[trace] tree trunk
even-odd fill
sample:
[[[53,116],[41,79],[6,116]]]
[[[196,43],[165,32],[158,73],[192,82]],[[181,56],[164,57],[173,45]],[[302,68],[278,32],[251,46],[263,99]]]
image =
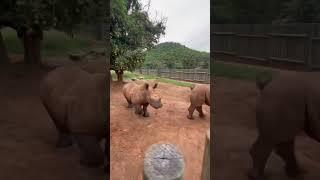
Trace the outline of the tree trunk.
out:
[[[4,43],[4,42],[1,31],[0,32],[0,64],[5,64],[9,63],[9,59],[6,47]]]
[[[122,70],[118,70],[117,72],[116,70],[117,78],[118,82],[123,82],[123,71]]]
[[[38,33],[25,33],[24,37],[23,35],[24,54],[24,59],[26,64],[30,64],[33,65],[37,64],[40,65],[41,63],[41,35]]]

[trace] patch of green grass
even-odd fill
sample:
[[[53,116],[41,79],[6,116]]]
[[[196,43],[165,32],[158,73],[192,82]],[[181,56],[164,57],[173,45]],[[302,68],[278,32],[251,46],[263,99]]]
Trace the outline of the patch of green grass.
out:
[[[272,78],[275,72],[271,70],[265,68],[255,67],[251,67],[244,65],[232,64],[220,62],[215,62],[213,66],[213,75],[216,76],[231,78],[238,79],[254,81],[257,79],[255,78],[263,79],[267,79]]]
[[[124,80],[127,80],[136,79],[140,77],[143,77],[144,80],[152,80],[157,79],[158,82],[166,83],[171,84],[178,86],[186,87],[190,87],[194,84],[193,83],[182,81],[175,80],[166,78],[157,78],[156,76],[148,75],[142,75],[138,73],[128,72],[130,71],[125,71],[124,74]],[[115,82],[117,79],[117,78],[116,74],[113,70],[111,72],[112,78]]]
[[[171,84],[173,84],[177,86],[187,87],[191,87],[193,84],[194,83],[184,82],[186,81],[181,81],[165,78],[159,78],[158,81],[161,82]]]
[[[42,42],[42,46],[41,53],[45,56],[57,56],[66,55],[69,53],[77,53],[89,50],[89,48],[99,47],[103,47],[106,45],[102,42],[98,42],[89,38],[77,36],[73,38],[70,37],[65,33],[54,30],[44,31],[44,38]],[[19,54],[23,54],[23,46],[21,40],[17,36],[16,32],[12,29],[8,28],[5,28],[1,30],[4,41],[9,53]]]

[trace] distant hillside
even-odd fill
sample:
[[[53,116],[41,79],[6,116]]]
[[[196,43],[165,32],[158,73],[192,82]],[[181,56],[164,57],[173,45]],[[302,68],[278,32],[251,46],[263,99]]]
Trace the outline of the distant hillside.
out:
[[[175,68],[179,69],[183,68],[187,69],[192,68],[209,68],[210,54],[206,52],[202,52],[194,50],[191,49],[185,46],[178,43],[172,42],[166,42],[157,45],[152,49],[147,52],[146,58],[143,67],[148,68]]]

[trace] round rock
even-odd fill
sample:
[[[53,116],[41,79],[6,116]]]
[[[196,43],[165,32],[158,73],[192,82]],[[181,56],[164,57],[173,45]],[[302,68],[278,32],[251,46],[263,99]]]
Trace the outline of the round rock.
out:
[[[183,156],[175,146],[171,144],[155,144],[151,146],[150,146],[145,155],[144,164],[144,180],[181,180],[183,176],[184,168],[184,161]]]

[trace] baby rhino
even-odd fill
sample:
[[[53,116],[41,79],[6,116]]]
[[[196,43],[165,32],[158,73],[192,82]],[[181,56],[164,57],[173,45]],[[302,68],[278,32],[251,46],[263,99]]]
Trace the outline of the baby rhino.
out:
[[[147,108],[149,104],[154,108],[157,109],[162,107],[161,98],[153,91],[157,88],[158,84],[159,83],[155,83],[153,87],[151,88],[148,82],[143,82],[142,84],[138,84],[134,82],[130,82],[130,83],[125,84],[123,88],[123,94],[126,99],[128,103],[128,108],[130,108],[134,107],[135,109],[135,113],[140,114],[141,114],[145,117],[149,117],[149,113],[147,112]]]
[[[43,104],[56,127],[58,135],[57,147],[65,147],[73,145],[73,138],[78,145],[82,155],[80,164],[92,167],[98,167],[104,163],[104,159],[105,157],[108,163],[109,157],[109,139],[108,134],[109,126],[106,109],[107,99],[107,84],[106,79],[107,74],[91,74],[76,67],[66,67],[68,66],[58,68],[48,73],[41,83],[41,92],[40,97]],[[103,139],[105,139],[105,151],[103,154],[103,150],[100,144]],[[108,172],[107,163],[105,167]]]
[[[205,104],[209,106],[210,106],[210,89],[208,85],[204,85],[198,84],[191,87],[191,92],[190,101],[191,103],[188,109],[189,113],[190,114],[186,117],[193,120],[193,113],[196,108],[199,113],[199,117],[204,117],[205,116],[202,109],[202,105]]]

